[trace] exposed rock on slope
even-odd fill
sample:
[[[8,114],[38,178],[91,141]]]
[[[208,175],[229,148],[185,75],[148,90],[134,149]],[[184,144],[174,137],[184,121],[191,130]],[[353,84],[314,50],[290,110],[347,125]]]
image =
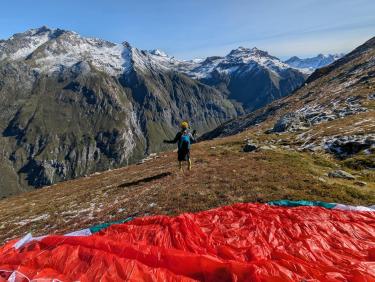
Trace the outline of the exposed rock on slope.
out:
[[[354,180],[355,178],[355,177],[347,172],[340,170],[337,170],[329,172],[328,176],[332,178],[341,178],[350,180]]]
[[[326,138],[324,141],[324,147],[328,152],[333,154],[340,158],[345,158],[356,154],[362,151],[368,154],[373,154],[372,150],[375,151],[375,134],[367,134],[363,135],[341,136]],[[374,160],[375,162],[375,155]]]
[[[287,113],[278,120],[275,124],[272,131],[275,132],[296,131],[303,129],[309,126],[310,125],[305,117],[299,113]]]

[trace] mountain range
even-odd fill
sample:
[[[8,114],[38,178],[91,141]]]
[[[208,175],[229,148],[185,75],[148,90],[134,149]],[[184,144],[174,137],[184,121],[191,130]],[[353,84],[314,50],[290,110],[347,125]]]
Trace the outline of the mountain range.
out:
[[[234,135],[252,128],[257,127],[268,135],[288,135],[289,142],[295,145],[300,145],[299,149],[313,152],[321,150],[330,152],[340,158],[345,158],[361,151],[365,148],[369,150],[363,153],[372,156],[375,143],[374,88],[375,82],[375,37],[368,41],[340,59],[329,65],[316,70],[306,81],[304,86],[297,90],[291,95],[275,101],[264,107],[246,115],[234,119],[223,124],[214,130],[203,135],[202,140]],[[373,169],[374,165],[373,160],[368,163],[368,168]],[[333,143],[336,149],[329,148]]]
[[[302,59],[296,56],[294,56],[289,59],[285,61],[285,63],[292,67],[297,69],[307,74],[310,74],[317,69],[324,67],[331,64],[337,60],[343,57],[345,54],[341,53],[339,54],[333,54],[326,55],[320,54],[315,57],[308,58]]]
[[[129,43],[115,44],[104,40],[83,37],[72,31],[42,27],[16,34],[6,40],[0,40],[0,143],[2,150],[0,157],[0,168],[2,175],[0,182],[0,195],[6,196],[39,187],[136,162],[153,152],[165,149],[162,140],[174,136],[180,120],[189,120],[194,128],[203,133],[213,129],[226,121],[260,108],[277,99],[287,96],[303,84],[308,76],[264,51],[239,47],[223,57],[215,56],[201,60],[181,61],[169,56],[159,50],[147,51],[132,47]]]
[[[268,54],[267,52],[254,48],[250,49],[248,48],[240,47],[233,50],[225,56],[213,56],[202,60],[180,61],[170,57],[160,51],[152,52],[152,60],[157,62],[165,67],[187,75],[207,85],[212,86],[224,93],[229,99],[241,103],[245,110],[248,112],[261,107],[276,99],[280,98],[289,94],[295,89],[302,85],[307,76],[301,72],[292,68],[277,58]]]

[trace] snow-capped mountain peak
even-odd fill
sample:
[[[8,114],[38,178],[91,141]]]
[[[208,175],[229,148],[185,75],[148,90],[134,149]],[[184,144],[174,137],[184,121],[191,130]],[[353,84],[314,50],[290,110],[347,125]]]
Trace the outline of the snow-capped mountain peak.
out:
[[[345,55],[343,54],[331,54],[325,55],[323,54],[319,54],[315,57],[314,57],[302,59],[296,56],[291,57],[291,58],[284,62],[286,63],[292,67],[298,69],[303,72],[309,74],[310,74],[316,69],[321,68],[328,65],[341,58]]]
[[[227,56],[228,57],[239,57],[244,58],[252,56],[253,57],[270,57],[270,54],[269,56],[268,52],[261,50],[256,47],[251,48],[239,47],[238,48],[231,51]]]
[[[183,61],[170,56],[158,48],[150,51],[140,50],[131,46],[128,42],[118,44],[95,38],[84,37],[75,32],[58,29],[53,29],[43,26],[43,27],[29,30],[23,33],[16,34],[7,40],[0,41],[0,60],[19,60],[30,64],[36,71],[45,72],[59,72],[65,68],[69,68],[81,62],[85,62],[88,66],[92,66],[111,75],[116,76],[122,75],[134,67],[143,70],[153,70],[176,71],[181,72],[198,79],[210,77],[213,72],[226,73],[240,72],[244,73],[258,67],[265,68],[277,74],[291,67],[267,52],[256,48],[239,47],[231,51],[225,56],[214,56],[203,59]]]
[[[290,68],[290,66],[284,63],[277,58],[271,55],[267,52],[254,47],[255,48],[247,48],[242,46],[230,51],[226,56],[212,56],[205,59],[197,60],[185,61],[182,72],[184,72],[190,76],[197,79],[210,78],[214,72],[230,74],[237,72],[243,74],[257,67],[264,68],[278,74],[282,71]],[[177,66],[181,67],[181,64]]]
[[[0,42],[0,60],[5,60],[16,61],[20,60],[29,63],[36,71],[45,72],[55,72],[67,67],[71,67],[83,61],[92,65],[112,75],[119,75],[129,68],[130,62],[130,45],[126,44],[116,44],[103,40],[95,38],[88,38],[80,36],[78,33],[59,29],[53,29],[43,26],[43,27],[29,30],[25,32],[16,34],[11,37],[7,40]]]
[[[39,47],[51,39],[58,30],[52,29],[45,26],[40,28],[32,29],[25,32],[15,34],[8,39],[0,42],[0,60],[7,58],[11,60],[15,60],[24,59],[37,49]]]
[[[15,34],[11,37],[10,38],[10,39],[14,39],[18,37],[35,36],[37,36],[41,34],[48,33],[53,33],[54,31],[54,29],[51,29],[46,26],[41,26],[43,27],[28,30],[24,32]]]
[[[251,48],[239,47],[239,48],[232,50],[224,59],[220,64],[223,66],[226,65],[230,66],[237,65],[247,65],[249,70],[257,66],[263,67],[277,73],[281,71],[289,68],[289,66],[267,52],[259,49],[256,47]],[[235,71],[235,68],[231,67],[231,71]]]
[[[156,49],[149,51],[151,54],[162,57],[168,57],[168,55],[163,51],[159,49]]]

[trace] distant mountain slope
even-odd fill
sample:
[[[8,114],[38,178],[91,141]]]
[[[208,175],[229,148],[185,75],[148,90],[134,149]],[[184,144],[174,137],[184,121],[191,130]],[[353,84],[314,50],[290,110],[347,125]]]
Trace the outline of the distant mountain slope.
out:
[[[185,61],[179,61],[173,58],[168,57],[165,53],[158,51],[151,54],[151,59],[166,68],[173,69],[176,71],[184,73],[193,78],[199,80],[205,84],[210,85],[225,93],[229,99],[234,100],[244,105],[245,110],[250,111],[257,109],[269,103],[274,100],[288,95],[303,84],[307,76],[297,70],[292,68],[275,57],[270,55],[266,52],[256,48],[248,49],[250,48],[239,47],[223,57],[219,56],[209,57],[203,60]]]
[[[327,67],[319,69],[310,76],[305,85],[288,97],[278,100],[259,110],[244,116],[237,118],[222,125],[202,137],[204,140],[236,134],[254,126],[269,133],[281,134],[287,132],[295,132],[295,135],[289,136],[297,144],[302,143],[301,149],[323,149],[338,138],[342,137],[348,140],[342,143],[349,147],[364,143],[364,147],[373,147],[375,128],[375,37]]]
[[[292,67],[297,69],[305,73],[310,74],[317,69],[324,67],[330,64],[343,57],[345,55],[343,54],[337,54],[331,55],[333,54],[326,55],[320,54],[315,57],[302,59],[298,58],[300,57],[295,56],[285,61],[285,63]]]

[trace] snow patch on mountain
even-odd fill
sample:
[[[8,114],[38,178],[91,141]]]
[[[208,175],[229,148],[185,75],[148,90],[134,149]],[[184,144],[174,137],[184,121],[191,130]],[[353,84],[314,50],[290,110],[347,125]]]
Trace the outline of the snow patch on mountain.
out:
[[[157,49],[155,49],[150,51],[149,50],[150,54],[157,56],[164,57],[168,57],[168,56],[164,51]]]
[[[140,70],[153,70],[174,71],[182,73],[196,79],[210,78],[214,72],[229,74],[238,72],[243,74],[257,67],[268,69],[277,75],[287,69],[291,69],[291,66],[261,50],[254,48],[239,47],[225,56],[215,56],[204,59],[186,60],[179,60],[158,49],[147,51],[131,47],[128,43],[116,44],[100,39],[83,37],[74,32],[57,29],[50,29],[46,27],[34,29],[13,36],[7,40],[0,42],[0,58],[11,60],[22,60],[33,65],[35,70],[46,72],[59,72],[64,68],[71,67],[81,62],[85,62],[104,72],[114,76],[119,76],[130,71],[134,67]]]
[[[179,60],[173,57],[168,56],[165,52],[159,50],[155,50],[151,51],[140,50],[136,48],[132,48],[132,59],[134,66],[141,70],[155,70],[174,71],[181,72],[187,74],[194,68],[199,64],[193,61],[185,61]]]
[[[130,47],[126,44],[116,44],[106,41],[94,38],[85,38],[74,32],[55,29],[50,29],[46,27],[36,29],[32,29],[23,33],[15,34],[7,40],[0,42],[0,58],[13,61],[20,60],[33,64],[35,70],[49,73],[59,71],[65,67],[71,67],[82,61],[86,62],[103,71],[115,76],[122,74],[131,67],[131,52]]]
[[[124,72],[130,65],[130,58],[129,49],[125,46],[121,44],[115,44],[97,39],[87,38],[83,38],[77,34],[71,33],[66,35],[64,40],[59,39],[49,42],[48,46],[43,50],[43,54],[37,54],[35,62],[44,71],[58,71],[62,66],[66,67],[70,67],[81,61],[88,62],[100,70],[104,71],[112,75],[118,75]]]
[[[30,43],[27,45],[19,49],[14,53],[10,55],[10,58],[14,60],[23,59],[27,57],[29,55],[36,49],[43,44],[49,40],[49,36],[48,34],[44,34],[41,36],[35,37],[31,37],[30,39]]]
[[[209,57],[205,60],[195,64],[197,65],[188,72],[189,75],[199,79],[204,78],[210,77],[214,71],[221,73],[225,73],[230,74],[241,70],[241,72],[245,71],[249,71],[256,67],[263,67],[272,71],[277,74],[285,70],[290,68],[290,66],[284,63],[277,58],[268,54],[267,52],[260,50],[255,47],[251,49],[243,47],[238,48],[233,50],[227,55],[223,57]]]
[[[320,54],[315,57],[302,59],[296,56],[292,57],[284,62],[294,68],[298,69],[303,72],[309,74],[310,74],[315,70],[326,66],[343,57],[345,55],[343,54],[333,54],[326,55]]]
[[[291,67],[277,58],[268,54],[267,52],[254,48],[250,49],[250,48],[239,47],[225,56],[213,56],[205,59],[179,60],[173,57],[169,56],[164,52],[158,49],[150,51],[140,50],[132,47],[132,59],[134,66],[141,70],[147,71],[145,70],[159,69],[167,71],[174,71],[182,73],[196,79],[202,79],[211,77],[214,72],[229,74],[231,74],[241,70],[241,73],[249,71],[256,67],[263,67],[273,72],[277,75]]]
[[[11,60],[17,60],[24,59],[37,49],[39,47],[48,41],[56,30],[52,30],[45,27],[37,29],[32,29],[23,33],[19,33],[14,35],[7,40],[2,41],[0,44],[0,60],[7,58]]]

